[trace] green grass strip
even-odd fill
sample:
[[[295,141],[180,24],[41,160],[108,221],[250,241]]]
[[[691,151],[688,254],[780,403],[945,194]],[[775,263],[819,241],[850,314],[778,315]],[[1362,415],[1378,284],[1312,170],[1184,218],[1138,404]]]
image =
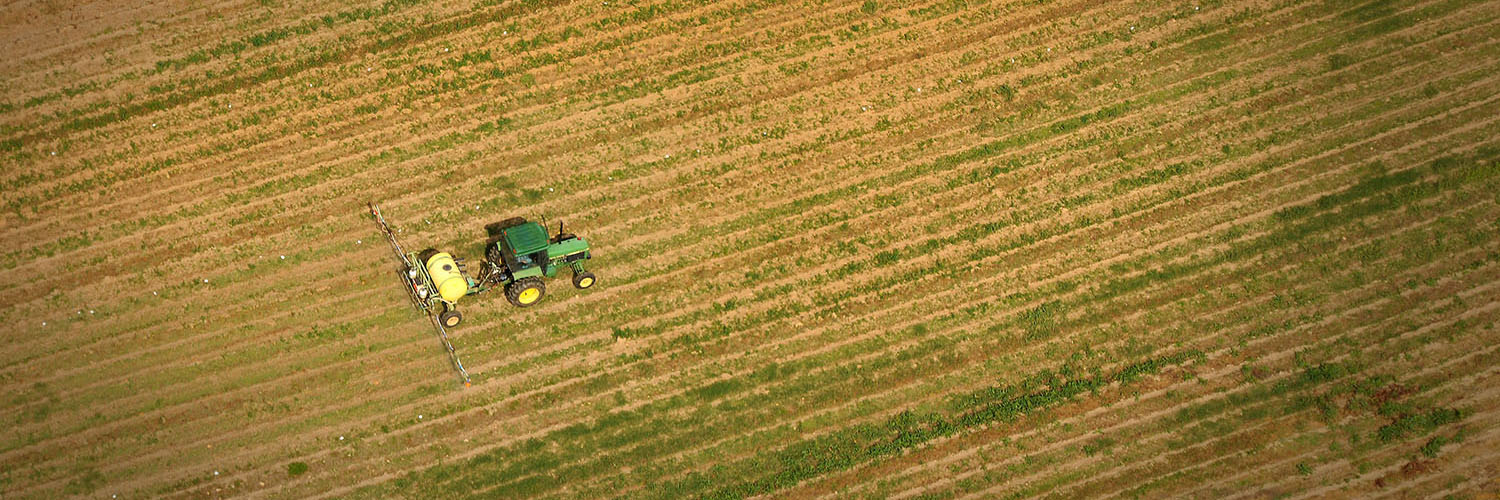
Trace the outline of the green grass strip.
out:
[[[1185,351],[1145,360],[1124,367],[1108,375],[1068,376],[1067,372],[1043,371],[1014,386],[986,389],[956,398],[974,409],[955,414],[921,413],[905,410],[880,422],[863,423],[802,441],[729,467],[715,467],[704,473],[694,473],[679,481],[666,483],[653,492],[653,496],[677,497],[721,485],[707,494],[707,498],[740,498],[768,493],[792,486],[804,480],[843,470],[885,457],[898,456],[906,450],[918,447],[934,439],[950,436],[999,422],[1011,422],[1043,410],[1062,405],[1085,393],[1091,393],[1114,383],[1127,384],[1171,366],[1179,365],[1202,356],[1198,351]],[[741,470],[775,471],[758,479],[737,481]]]

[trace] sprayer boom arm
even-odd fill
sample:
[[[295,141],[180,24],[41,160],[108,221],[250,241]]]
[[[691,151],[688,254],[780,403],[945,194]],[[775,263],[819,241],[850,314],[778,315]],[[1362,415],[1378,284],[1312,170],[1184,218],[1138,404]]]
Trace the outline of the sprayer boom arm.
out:
[[[428,302],[415,293],[414,283],[411,278],[409,272],[414,266],[407,254],[402,248],[395,236],[395,232],[390,228],[380,212],[378,206],[372,203],[367,203],[372,215],[391,245],[394,251],[404,266],[399,273],[409,294],[416,305],[425,312],[434,326],[448,354],[453,365],[462,379],[465,386],[470,386],[470,378],[447,335],[446,330],[433,311]]]

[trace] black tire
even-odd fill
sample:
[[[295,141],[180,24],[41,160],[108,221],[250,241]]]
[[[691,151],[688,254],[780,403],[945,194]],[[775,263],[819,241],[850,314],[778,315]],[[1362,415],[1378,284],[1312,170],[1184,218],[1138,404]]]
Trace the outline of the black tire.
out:
[[[433,248],[427,248],[418,253],[418,265],[419,265],[425,268],[428,260],[440,252]]]
[[[517,280],[506,286],[506,298],[514,305],[520,307],[528,307],[540,302],[545,295],[545,286],[542,280],[536,277],[530,277]],[[528,293],[529,290],[535,290],[535,293]]]
[[[501,254],[501,250],[495,242],[490,242],[486,250],[486,259],[490,262],[502,267],[505,267],[506,265]]]
[[[452,328],[458,326],[462,321],[462,316],[459,311],[445,307],[445,309],[439,316],[439,321],[445,328]]]
[[[575,273],[572,281],[575,288],[582,289],[587,289],[594,285],[597,281],[595,276],[592,272],[582,271],[584,272]]]

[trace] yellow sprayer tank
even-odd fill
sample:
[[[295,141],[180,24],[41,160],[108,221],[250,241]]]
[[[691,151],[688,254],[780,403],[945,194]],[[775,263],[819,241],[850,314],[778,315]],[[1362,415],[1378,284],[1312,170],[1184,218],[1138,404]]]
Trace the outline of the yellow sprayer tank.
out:
[[[435,254],[427,260],[426,264],[428,273],[436,290],[443,300],[450,302],[455,302],[466,295],[468,291],[468,284],[451,255],[445,252]]]

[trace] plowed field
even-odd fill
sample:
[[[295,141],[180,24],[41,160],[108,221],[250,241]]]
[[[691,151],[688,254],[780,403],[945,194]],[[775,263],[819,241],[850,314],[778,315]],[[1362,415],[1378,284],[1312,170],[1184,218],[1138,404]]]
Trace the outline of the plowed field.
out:
[[[129,2],[21,0],[0,7],[0,422],[0,498],[191,498],[722,498],[1483,497],[1500,491],[1500,1],[1461,0],[1106,2],[1092,0],[626,1]],[[465,323],[450,332],[474,384],[462,385],[429,321],[407,301],[392,253],[365,207],[377,201],[405,245],[483,259],[484,224],[515,216],[560,221],[592,243],[598,286],[578,291],[560,274],[539,306],[517,309],[497,293],[464,299]]]

